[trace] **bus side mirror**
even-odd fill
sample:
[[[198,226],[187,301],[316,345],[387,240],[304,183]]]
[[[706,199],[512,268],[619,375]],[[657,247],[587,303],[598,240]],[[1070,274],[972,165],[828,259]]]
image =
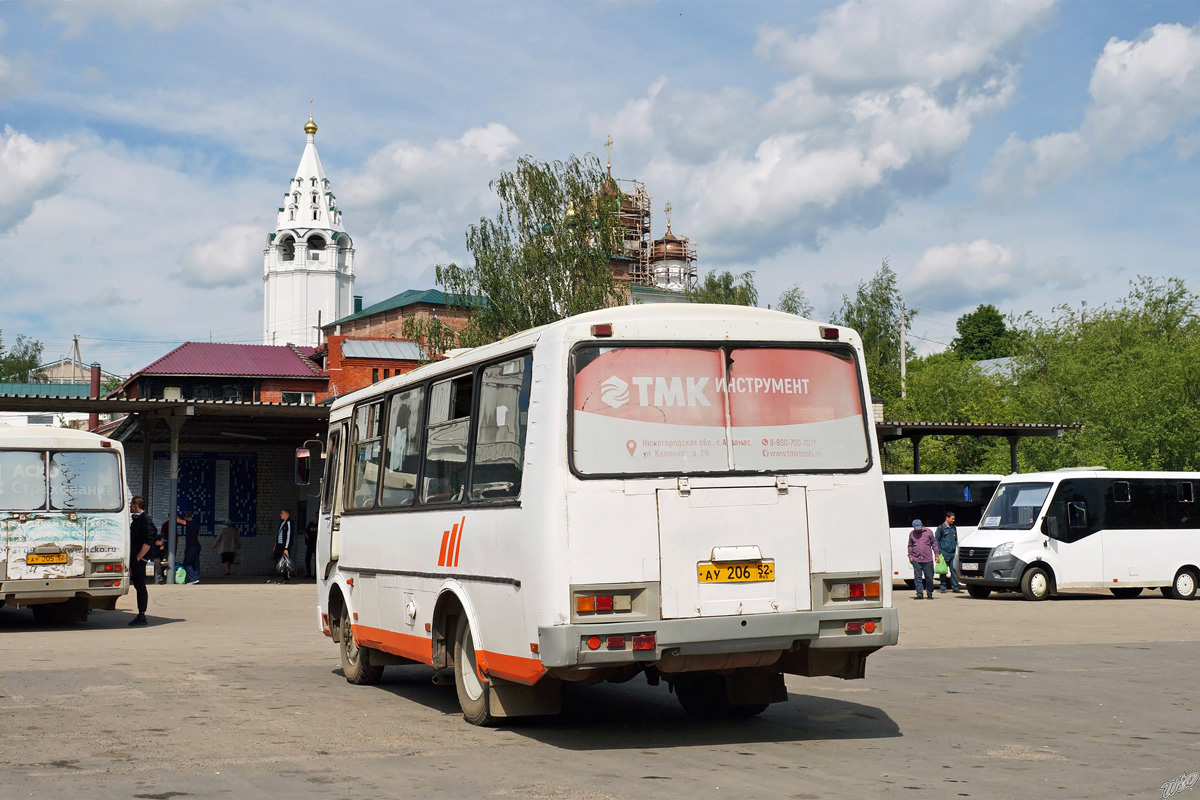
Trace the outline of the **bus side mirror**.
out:
[[[311,453],[308,447],[302,447],[296,449],[295,466],[295,484],[302,486],[306,486],[310,484],[311,470]]]
[[[1042,533],[1053,539],[1058,539],[1059,533],[1059,521],[1057,517],[1048,516],[1043,518],[1041,529]]]

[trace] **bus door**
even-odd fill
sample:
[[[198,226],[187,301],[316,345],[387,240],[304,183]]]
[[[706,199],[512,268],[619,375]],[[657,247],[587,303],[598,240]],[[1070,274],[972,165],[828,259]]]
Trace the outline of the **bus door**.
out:
[[[1115,479],[1110,481],[1105,498],[1104,529],[1100,536],[1103,549],[1103,580],[1106,585],[1137,582],[1154,579],[1146,572],[1156,560],[1157,551],[1154,545],[1155,535],[1166,525],[1164,481],[1156,479],[1143,479],[1127,480]]]
[[[0,452],[0,508],[4,508],[4,522],[7,556],[7,579],[24,579],[81,576],[84,571],[85,524],[83,519],[73,514],[69,516],[48,513],[46,464],[49,457],[46,452],[38,450]],[[51,474],[62,482],[62,471],[52,463]]]
[[[811,598],[806,499],[804,487],[775,486],[674,489],[658,491],[662,618],[666,619],[811,610]]]
[[[1103,570],[1103,549],[1100,532],[1100,527],[1104,503],[1102,492],[1098,494],[1093,480],[1063,480],[1055,490],[1046,514],[1043,531],[1048,535],[1046,550],[1059,587],[1094,585],[1100,581]]]
[[[321,497],[318,527],[318,545],[317,558],[319,569],[323,569],[323,565],[339,558],[340,546],[340,534],[341,494],[340,483],[344,426],[338,426],[330,429],[321,489]]]

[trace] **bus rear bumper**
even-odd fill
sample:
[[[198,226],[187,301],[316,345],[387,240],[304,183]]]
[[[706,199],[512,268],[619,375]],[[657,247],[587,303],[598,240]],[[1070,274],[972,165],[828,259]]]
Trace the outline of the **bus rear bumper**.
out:
[[[898,615],[895,608],[875,607],[813,612],[795,612],[759,615],[548,626],[538,628],[539,652],[543,666],[549,669],[561,667],[603,667],[635,663],[658,664],[663,671],[671,671],[671,664],[686,663],[692,658],[755,653],[780,655],[801,650],[872,651],[898,642]],[[654,635],[653,649],[633,650],[633,637]],[[713,658],[691,659],[697,663],[718,663]],[[593,649],[588,642],[596,643],[596,636],[601,644]]]
[[[91,608],[111,607],[117,598],[126,594],[128,590],[128,577],[121,577],[118,586],[102,586],[106,582],[111,582],[115,579],[111,575],[105,577],[94,576],[9,580],[0,581],[0,604],[19,606],[61,602],[78,597],[89,598]]]

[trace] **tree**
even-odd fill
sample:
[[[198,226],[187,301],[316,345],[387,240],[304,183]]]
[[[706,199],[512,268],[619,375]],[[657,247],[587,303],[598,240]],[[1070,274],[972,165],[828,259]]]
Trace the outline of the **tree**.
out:
[[[777,305],[777,309],[782,312],[812,319],[814,312],[813,307],[806,295],[801,289],[799,284],[795,284],[783,292]]]
[[[427,357],[431,360],[436,360],[447,351],[459,346],[458,337],[453,328],[434,316],[428,319],[413,317],[406,318],[402,325],[402,336],[413,341],[419,342]]]
[[[879,271],[868,281],[860,281],[853,300],[844,294],[841,309],[831,318],[835,324],[850,327],[856,330],[862,338],[866,366],[872,391],[886,401],[898,399],[900,394],[900,320],[903,313],[908,323],[917,315],[913,310],[903,311],[903,301],[898,290],[896,276],[885,257]],[[910,359],[916,352],[909,345],[905,356]]]
[[[959,357],[973,361],[999,358],[1012,355],[1015,340],[1014,333],[1007,328],[1004,318],[994,306],[981,304],[975,311],[964,315],[957,320],[956,326],[959,336],[952,340],[951,348]]]
[[[2,334],[0,337],[0,380],[23,382],[29,380],[29,373],[40,365],[43,351],[43,346],[41,342],[29,338],[23,334],[18,334],[14,347],[4,350]]]
[[[474,259],[473,266],[438,265],[435,276],[453,304],[472,308],[468,327],[458,335],[458,342],[466,347],[485,343],[562,318],[620,303],[623,297],[614,280],[610,264],[612,255],[621,252],[617,226],[621,192],[594,156],[571,157],[564,162],[543,163],[526,156],[518,160],[515,172],[504,172],[490,184],[501,202],[495,219],[482,218],[467,230],[467,247]]]
[[[688,292],[688,297],[691,302],[735,305],[756,306],[758,301],[758,292],[754,284],[754,271],[747,271],[736,277],[730,271],[716,272],[707,272],[697,286]]]

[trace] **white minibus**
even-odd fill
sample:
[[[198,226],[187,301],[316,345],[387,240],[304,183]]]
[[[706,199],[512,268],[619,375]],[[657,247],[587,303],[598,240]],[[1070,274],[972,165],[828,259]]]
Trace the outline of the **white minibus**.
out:
[[[1200,568],[1200,472],[1121,472],[1090,468],[1011,475],[1003,479],[974,534],[961,540],[958,555],[961,576],[972,597],[986,598],[992,590],[1020,591],[1028,600],[1043,600],[1061,589],[1107,589],[1119,597],[1136,597],[1146,588],[1159,588],[1165,597],[1193,600]]]
[[[129,512],[122,444],[91,433],[63,428],[29,427],[1,427],[0,432],[0,599],[5,605],[30,607],[37,621],[84,621],[92,608],[114,609],[118,598],[128,591]]]
[[[1001,479],[1000,475],[968,474],[885,474],[883,478],[889,521],[892,558],[892,577],[911,587],[914,583],[913,569],[907,558],[908,537],[914,520],[920,519],[927,528],[934,530],[943,523],[947,512],[956,513],[955,523],[960,541],[974,532],[985,508]]]
[[[867,655],[898,640],[897,614],[892,606],[886,512],[860,340],[853,331],[759,308],[687,304],[612,308],[573,317],[465,352],[340,398],[331,409],[318,536],[318,617],[321,630],[339,644],[345,679],[357,684],[378,682],[384,665],[417,663],[452,672],[464,717],[474,724],[492,724],[506,716],[558,713],[562,682],[625,681],[642,674],[651,684],[668,682],[689,714],[750,715],[786,698],[783,674],[862,678]]]

